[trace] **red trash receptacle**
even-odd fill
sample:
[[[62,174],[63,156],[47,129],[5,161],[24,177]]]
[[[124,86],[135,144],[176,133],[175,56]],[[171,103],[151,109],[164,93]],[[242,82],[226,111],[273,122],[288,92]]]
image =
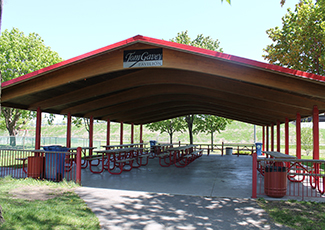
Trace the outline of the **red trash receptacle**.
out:
[[[43,178],[44,174],[44,164],[45,158],[42,156],[36,156],[32,157],[28,157],[27,175],[28,177],[37,178]]]
[[[266,195],[272,197],[276,198],[280,198],[285,196],[287,191],[287,168],[282,166],[275,166],[271,165],[273,166],[266,166],[265,168],[264,183],[264,191]]]

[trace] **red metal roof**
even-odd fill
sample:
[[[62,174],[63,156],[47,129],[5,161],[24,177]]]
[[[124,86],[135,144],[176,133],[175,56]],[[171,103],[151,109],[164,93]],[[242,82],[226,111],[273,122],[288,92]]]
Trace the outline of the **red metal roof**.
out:
[[[134,42],[144,42],[149,44],[153,44],[171,48],[193,53],[222,59],[237,63],[239,64],[248,65],[252,67],[270,70],[292,75],[325,82],[325,77],[323,76],[283,67],[253,60],[237,56],[219,52],[196,47],[169,41],[162,40],[144,36],[140,35],[135,36],[113,44],[95,50],[78,56],[44,68],[2,83],[2,87],[5,88],[5,87],[34,77],[42,74],[74,63],[97,55],[102,53],[107,52]]]

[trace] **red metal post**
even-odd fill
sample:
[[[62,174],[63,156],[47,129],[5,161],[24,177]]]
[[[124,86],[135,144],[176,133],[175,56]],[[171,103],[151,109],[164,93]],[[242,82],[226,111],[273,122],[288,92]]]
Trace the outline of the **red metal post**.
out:
[[[69,112],[67,116],[67,133],[66,142],[66,146],[67,148],[71,148],[71,113]]]
[[[301,159],[301,116],[298,112],[296,118],[296,157],[299,159]]]
[[[287,117],[285,120],[285,154],[289,155],[289,120]]]
[[[93,116],[90,117],[89,132],[89,146],[90,148],[93,147],[93,125],[94,121]],[[91,157],[92,153],[92,149],[89,150],[89,154]]]
[[[266,126],[266,151],[269,151],[269,126]]]
[[[35,145],[35,149],[40,149],[41,141],[41,126],[42,116],[42,112],[40,108],[40,107],[37,108],[36,125],[36,130]]]
[[[253,169],[252,174],[252,198],[257,198],[257,154],[255,151],[252,155],[253,160],[252,167],[252,171]]]
[[[79,147],[77,148],[76,163],[76,183],[79,183],[77,184],[81,185],[81,151],[82,151],[81,147]]]
[[[123,142],[123,122],[120,122],[120,143],[122,146]]]
[[[106,145],[110,145],[110,119],[108,119],[107,122],[107,132],[106,141]]]
[[[143,126],[144,125],[140,124],[140,143],[143,143],[143,139],[142,141],[143,135]]]
[[[274,151],[274,124],[272,124],[271,127],[271,151]]]
[[[280,122],[278,119],[277,124],[277,151],[280,152]]]
[[[265,151],[265,126],[262,126],[262,151]],[[264,154],[265,153],[261,154],[264,155]]]
[[[319,111],[317,106],[314,106],[313,111],[313,159],[318,160],[319,158]]]
[[[131,143],[134,143],[134,125],[132,122],[131,127]]]

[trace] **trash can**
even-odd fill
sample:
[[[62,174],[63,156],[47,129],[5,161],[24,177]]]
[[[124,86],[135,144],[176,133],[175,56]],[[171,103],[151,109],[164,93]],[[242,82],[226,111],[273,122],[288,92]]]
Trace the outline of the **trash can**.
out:
[[[154,147],[157,143],[157,141],[153,140],[151,140],[149,141],[150,145],[150,149],[152,153],[154,150],[153,145]]]
[[[232,155],[233,151],[233,148],[231,147],[226,147],[226,155]]]
[[[264,182],[264,191],[266,195],[272,197],[276,198],[280,198],[286,195],[287,189],[287,168],[283,166],[273,165],[269,165],[265,167]]]
[[[45,153],[45,178],[49,180],[58,181],[62,181],[65,175],[65,160],[66,154],[63,152],[68,152],[68,148],[56,145],[54,146],[45,146],[42,148],[46,151],[52,151],[50,152]]]
[[[262,155],[262,149],[263,143],[261,143],[257,142],[256,144],[255,142],[256,147],[256,151],[257,155]]]
[[[29,177],[36,179],[40,179],[44,178],[44,160],[45,160],[43,156],[32,156],[28,157],[27,175]]]

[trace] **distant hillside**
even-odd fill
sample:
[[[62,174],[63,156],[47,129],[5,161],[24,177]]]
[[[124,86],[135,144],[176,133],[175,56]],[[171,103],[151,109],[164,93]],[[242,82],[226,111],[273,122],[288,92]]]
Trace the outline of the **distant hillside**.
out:
[[[243,123],[238,121],[234,121],[229,125],[227,126],[226,130],[214,134],[214,143],[228,142],[235,143],[254,143],[254,125]],[[42,128],[42,137],[66,137],[66,125],[44,125]],[[161,134],[157,132],[151,132],[143,126],[143,141],[155,140],[162,142],[169,142],[169,136],[165,133]],[[94,140],[106,142],[106,122],[102,123],[94,123]],[[88,138],[88,134],[83,126],[79,128],[72,127],[72,138]],[[111,140],[119,141],[120,131],[120,124],[111,122]],[[194,136],[194,143],[210,143],[211,136],[203,133]],[[188,142],[188,132],[182,133],[174,133],[173,142]],[[35,137],[35,127],[29,127],[28,129],[19,133],[19,136],[26,136]],[[126,143],[130,141],[130,134],[131,126],[124,124],[124,142]],[[290,144],[295,144],[295,126],[290,123]],[[260,126],[256,126],[257,136],[257,141],[261,142],[262,134],[262,129]],[[135,141],[139,140],[139,126],[135,126]],[[284,127],[282,124],[281,128],[282,142],[284,142]],[[8,136],[7,132],[2,131],[1,136]],[[322,131],[321,133],[321,139],[323,138]]]

